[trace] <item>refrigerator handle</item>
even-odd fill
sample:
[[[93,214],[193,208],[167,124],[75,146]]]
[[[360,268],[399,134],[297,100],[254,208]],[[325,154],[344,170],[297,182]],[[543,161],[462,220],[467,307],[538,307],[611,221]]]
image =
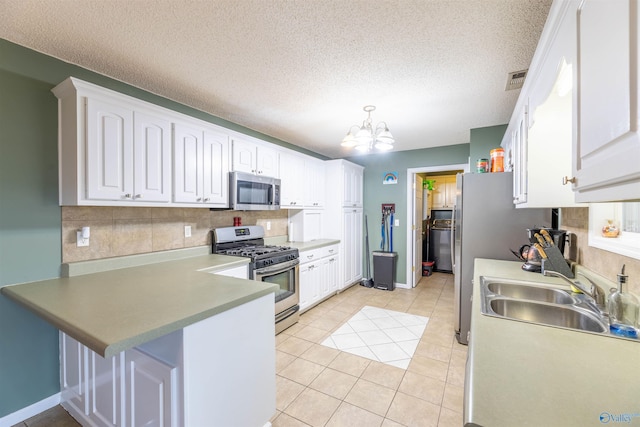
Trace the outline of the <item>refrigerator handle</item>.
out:
[[[455,233],[456,227],[455,229],[456,205],[453,206],[451,224],[452,230],[450,242],[451,250],[451,256],[452,270],[455,271],[455,256],[454,251]]]

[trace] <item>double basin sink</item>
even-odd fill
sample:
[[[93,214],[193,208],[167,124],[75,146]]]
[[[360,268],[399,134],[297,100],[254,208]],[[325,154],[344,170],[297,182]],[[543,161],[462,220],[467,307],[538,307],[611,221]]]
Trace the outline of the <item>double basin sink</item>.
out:
[[[485,277],[481,277],[481,314],[502,318],[555,327],[594,333],[609,333],[609,328],[608,324],[597,311],[591,298],[585,295],[576,295],[563,290],[531,282]]]

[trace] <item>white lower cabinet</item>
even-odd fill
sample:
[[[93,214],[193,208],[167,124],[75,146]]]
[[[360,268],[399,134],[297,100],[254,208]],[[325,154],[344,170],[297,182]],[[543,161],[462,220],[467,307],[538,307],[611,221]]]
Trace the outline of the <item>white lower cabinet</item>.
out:
[[[185,426],[265,426],[275,414],[275,326],[273,320],[273,294],[268,294],[105,359],[65,333],[60,332],[60,360],[61,404],[81,425],[94,427]]]
[[[135,349],[126,352],[125,356],[126,364],[126,392],[127,400],[125,404],[127,425],[132,426],[179,426],[178,420],[177,377],[177,367],[165,363]]]
[[[88,390],[86,382],[88,378],[88,358],[87,353],[88,349],[83,345],[63,333],[60,333],[60,351],[61,371],[60,375],[61,389],[61,400],[66,403],[63,406],[70,412],[84,414],[88,413]]]
[[[61,374],[62,404],[82,425],[95,426],[180,426],[178,421],[177,368],[136,349],[127,350],[109,358],[104,358],[69,336],[60,332],[61,352]]]
[[[332,295],[336,293],[339,287],[339,245],[333,245],[325,247],[300,252],[300,272],[299,276],[300,284],[299,303],[301,312],[305,311]]]
[[[123,420],[123,407],[122,403],[123,393],[122,384],[123,378],[122,371],[124,367],[124,353],[106,359],[87,349],[88,371],[89,376],[87,382],[89,395],[88,415],[95,425],[102,426],[121,426],[126,424]]]

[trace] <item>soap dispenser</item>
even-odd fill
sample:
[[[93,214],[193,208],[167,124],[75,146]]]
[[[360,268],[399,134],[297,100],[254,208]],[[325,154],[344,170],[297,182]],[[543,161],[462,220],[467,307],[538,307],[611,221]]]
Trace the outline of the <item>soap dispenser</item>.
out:
[[[640,303],[636,297],[632,294],[623,290],[623,286],[627,281],[628,276],[625,273],[625,265],[623,265],[621,271],[617,276],[618,288],[610,296],[608,306],[610,321],[610,331],[614,334],[631,338],[638,338],[638,333],[637,329]]]

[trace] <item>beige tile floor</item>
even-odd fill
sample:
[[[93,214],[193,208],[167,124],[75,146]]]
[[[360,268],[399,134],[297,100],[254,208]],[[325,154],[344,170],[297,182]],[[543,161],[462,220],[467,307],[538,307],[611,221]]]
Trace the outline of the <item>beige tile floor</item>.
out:
[[[302,314],[299,323],[284,331],[276,337],[276,369],[277,413],[272,420],[273,427],[310,426],[387,426],[461,426],[464,378],[467,347],[456,343],[453,332],[453,275],[436,273],[429,277],[423,277],[416,288],[409,290],[396,288],[393,292],[354,286]],[[363,307],[367,305],[429,317],[429,321],[413,357],[406,370],[323,346],[319,344]]]
[[[363,427],[462,426],[462,403],[467,347],[457,343],[453,335],[453,276],[435,272],[431,277],[423,277],[416,288],[408,290],[398,288],[391,292],[354,286],[313,308],[302,315],[299,323],[284,331],[276,337],[277,352],[276,365],[276,414],[271,421],[274,427],[336,426]],[[405,370],[320,345],[322,341],[365,305],[426,316],[430,319],[408,368]],[[78,425],[59,405],[13,427],[70,427]]]

